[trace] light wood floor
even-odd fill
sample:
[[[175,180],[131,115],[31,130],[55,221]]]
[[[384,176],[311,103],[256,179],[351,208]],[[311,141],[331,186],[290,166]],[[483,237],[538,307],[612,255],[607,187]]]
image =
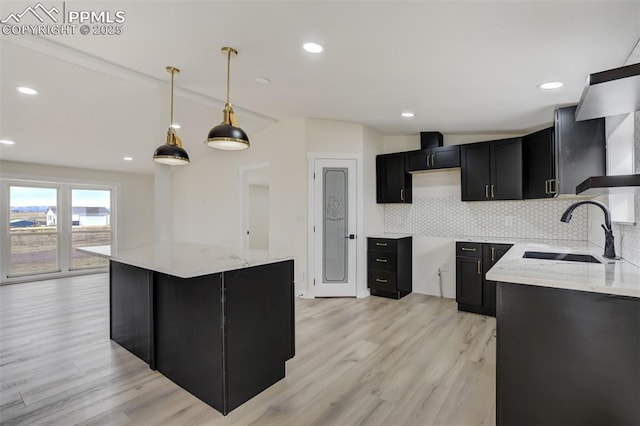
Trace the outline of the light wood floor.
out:
[[[101,274],[0,287],[0,424],[118,424],[313,425],[495,425],[495,319],[473,314],[459,313],[453,300],[413,294],[398,301],[375,297],[363,299],[321,299],[296,301],[296,357],[287,363],[287,377],[224,417],[108,339],[108,275]]]

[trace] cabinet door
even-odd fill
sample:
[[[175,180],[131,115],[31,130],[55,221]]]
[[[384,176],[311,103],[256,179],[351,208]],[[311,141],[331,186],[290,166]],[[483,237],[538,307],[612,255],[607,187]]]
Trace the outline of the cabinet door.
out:
[[[491,141],[491,155],[490,168],[491,172],[490,195],[492,199],[499,200],[513,200],[522,199],[522,142],[521,138],[515,138],[496,141]]]
[[[461,197],[462,201],[477,201],[489,199],[489,186],[491,181],[490,166],[490,143],[479,143],[469,144],[461,146]]]
[[[397,153],[395,154],[387,154],[377,156],[376,161],[377,189],[377,203],[411,203],[411,175],[405,172],[405,162],[403,153]]]
[[[535,199],[553,197],[555,188],[555,154],[554,128],[552,127],[528,135],[523,137],[523,199]]]
[[[420,151],[413,151],[405,153],[405,171],[407,172],[427,170],[427,159],[428,151],[418,150]]]
[[[430,151],[430,159],[429,164],[431,168],[447,168],[460,167],[460,146],[445,146],[443,147],[432,148]]]
[[[511,244],[483,244],[483,277],[512,246]],[[483,287],[484,305],[488,310],[489,314],[495,315],[496,307],[496,282],[484,279]]]
[[[557,164],[558,194],[575,194],[576,186],[589,177],[594,176],[604,176],[606,172],[606,151],[605,122],[604,118],[575,122],[575,115],[576,106],[556,110],[555,125],[555,134],[557,146]]]
[[[469,305],[482,306],[483,302],[483,283],[482,258],[463,257],[459,256],[456,259],[456,301],[459,303]]]

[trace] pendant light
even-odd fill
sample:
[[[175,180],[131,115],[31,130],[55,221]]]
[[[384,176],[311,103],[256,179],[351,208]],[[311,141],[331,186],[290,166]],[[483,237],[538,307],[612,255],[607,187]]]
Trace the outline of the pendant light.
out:
[[[180,70],[172,66],[167,66],[165,70],[171,74],[171,92],[170,125],[167,132],[167,139],[166,143],[158,147],[153,154],[153,160],[158,163],[169,165],[185,165],[190,162],[188,154],[182,147],[182,142],[175,132],[173,120],[174,76],[175,74],[180,72]]]
[[[232,56],[236,56],[238,51],[230,47],[223,47],[221,50],[224,55],[227,56],[227,96],[225,106],[223,112],[223,122],[211,129],[205,142],[211,147],[223,150],[240,150],[249,148],[250,144],[247,134],[238,126],[232,106],[229,101],[230,73],[230,60]]]

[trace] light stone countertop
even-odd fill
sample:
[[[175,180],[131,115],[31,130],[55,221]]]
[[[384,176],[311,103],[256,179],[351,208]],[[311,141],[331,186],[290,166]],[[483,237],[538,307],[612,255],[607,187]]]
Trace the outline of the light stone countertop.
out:
[[[486,274],[486,278],[490,280],[555,288],[636,297],[640,298],[640,268],[624,260],[611,261],[602,257],[603,248],[585,241],[558,241],[549,242],[517,242]],[[589,263],[523,258],[524,251],[555,252],[589,254],[608,263]]]
[[[397,233],[380,233],[382,234],[378,234],[368,235],[367,238],[389,239],[399,239],[409,237],[413,237],[413,235],[411,234]]]
[[[189,278],[284,261],[294,259],[289,255],[278,254],[265,250],[241,250],[223,247],[200,244],[177,242],[168,242],[144,245],[135,248],[120,250],[111,254],[111,246],[101,246],[78,248],[79,251],[108,258],[118,262],[171,275],[182,278]]]

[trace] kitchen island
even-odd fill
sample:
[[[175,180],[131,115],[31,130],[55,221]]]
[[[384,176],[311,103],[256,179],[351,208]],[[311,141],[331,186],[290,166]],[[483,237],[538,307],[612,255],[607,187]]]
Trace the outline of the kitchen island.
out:
[[[110,257],[110,338],[186,390],[225,415],[285,376],[285,362],[295,355],[294,328],[294,270],[292,258],[258,250],[236,251],[221,247],[184,243],[159,243],[111,253],[108,247],[84,248],[84,252]]]
[[[496,416],[498,425],[601,425],[605,424],[640,425],[640,268],[623,260],[607,263],[589,263],[523,258],[525,251],[570,253],[591,255],[602,260],[602,248],[587,243],[559,245],[525,243],[514,245],[487,274],[487,278],[497,281],[497,397]]]

